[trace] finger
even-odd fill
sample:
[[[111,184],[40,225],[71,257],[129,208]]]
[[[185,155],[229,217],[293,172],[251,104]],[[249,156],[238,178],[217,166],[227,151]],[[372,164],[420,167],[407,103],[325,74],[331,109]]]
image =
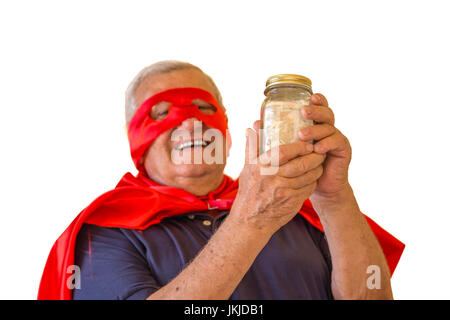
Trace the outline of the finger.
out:
[[[257,133],[253,130],[247,127],[246,132],[246,142],[245,159],[245,163],[248,164],[255,164],[257,163],[258,153],[258,138]]]
[[[313,147],[312,143],[308,142],[300,141],[281,145],[270,149],[261,155],[259,160],[262,165],[280,166],[297,157],[311,153],[314,147]]]
[[[296,190],[300,189],[314,182],[320,178],[323,173],[323,166],[319,166],[311,170],[300,176],[293,178],[285,178],[279,177],[278,180],[278,188],[284,188]]]
[[[319,166],[323,163],[325,159],[325,154],[312,153],[307,155],[296,158],[281,166],[278,171],[278,175],[284,177],[288,178],[292,178],[300,176],[313,169]]]
[[[260,128],[261,129],[260,125],[261,121],[260,120],[256,120],[253,124],[253,129],[257,132],[259,132]]]
[[[305,141],[316,140],[314,141],[320,140],[333,134],[336,132],[336,128],[334,126],[327,124],[316,124],[318,125],[313,125],[308,127],[302,128],[299,132],[299,136],[301,140]]]
[[[323,94],[319,93],[316,93],[312,95],[310,99],[311,103],[315,105],[322,105],[327,107],[329,106],[328,102],[326,98]]]
[[[323,167],[324,166],[320,165],[319,166],[307,172],[301,176],[294,178],[290,178],[294,180],[293,182],[293,186],[292,188],[296,190],[303,188],[308,185],[315,182],[322,176],[323,172]]]
[[[335,120],[334,114],[331,108],[325,106],[315,105],[306,105],[301,108],[302,115],[307,119],[313,120],[318,123],[327,123],[334,126]]]
[[[306,196],[308,199],[317,187],[317,180],[316,180],[311,183],[307,185],[302,188],[295,190],[296,193],[299,198],[303,198]],[[301,206],[300,208],[297,210],[300,210]]]
[[[282,189],[280,193],[281,197],[287,199],[286,204],[288,206],[294,211],[297,212],[300,210],[303,205],[303,201],[299,199],[302,199],[309,198],[316,188],[317,186],[317,181],[314,181],[314,182],[299,189]]]
[[[321,153],[334,152],[338,153],[347,149],[349,143],[346,137],[336,129],[336,133],[321,140],[316,142],[314,146],[314,152]]]
[[[257,150],[258,156],[260,153],[260,145],[259,145],[261,130],[260,125],[261,121],[260,120],[256,120],[253,124],[253,128],[255,131],[257,135]]]

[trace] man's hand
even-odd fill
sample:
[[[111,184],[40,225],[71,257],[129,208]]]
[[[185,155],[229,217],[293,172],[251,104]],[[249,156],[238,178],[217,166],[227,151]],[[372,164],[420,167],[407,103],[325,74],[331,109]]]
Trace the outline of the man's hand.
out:
[[[341,193],[349,191],[348,170],[351,159],[351,147],[347,138],[334,126],[335,120],[333,111],[329,107],[327,100],[322,94],[317,93],[311,96],[310,105],[302,107],[302,113],[305,118],[316,121],[314,125],[300,130],[299,135],[300,139],[306,141],[315,139],[314,152],[327,155],[323,165],[324,172],[317,182],[317,186],[311,197],[311,202],[317,201],[338,199]]]
[[[239,190],[229,216],[238,215],[239,219],[253,228],[273,233],[293,218],[299,211],[303,203],[311,194],[316,187],[316,182],[323,172],[322,164],[325,158],[323,154],[314,153],[312,143],[300,141],[275,147],[258,157],[258,130],[247,129],[246,163],[239,177]],[[278,152],[278,165],[273,172],[267,170],[270,165],[267,160]],[[254,125],[255,129],[259,129],[259,120]]]
[[[332,291],[335,299],[392,299],[389,270],[384,255],[378,242],[360,210],[348,180],[348,170],[351,159],[351,147],[349,141],[339,130],[334,127],[334,115],[328,104],[327,100],[322,94],[314,94],[311,98],[311,104],[302,108],[303,117],[316,121],[313,126],[300,130],[299,136],[302,141],[315,140],[314,152],[326,155],[323,174],[318,180],[316,189],[309,198],[320,217],[331,253],[333,269],[332,273]],[[372,265],[380,266],[381,272],[381,288],[377,290],[370,290],[367,286],[367,268]]]

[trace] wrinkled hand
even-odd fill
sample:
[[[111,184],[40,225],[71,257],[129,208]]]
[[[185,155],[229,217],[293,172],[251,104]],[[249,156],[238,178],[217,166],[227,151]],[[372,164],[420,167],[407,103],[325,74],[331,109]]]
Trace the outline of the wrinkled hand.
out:
[[[348,178],[348,170],[351,159],[351,147],[347,138],[334,126],[335,120],[333,111],[329,107],[327,100],[322,94],[317,93],[311,96],[310,105],[302,107],[302,113],[304,117],[316,121],[313,126],[300,130],[299,135],[300,139],[306,141],[315,139],[314,152],[327,155],[323,165],[324,171],[321,177],[318,179],[316,188],[311,198],[327,198],[331,199],[341,192],[343,192],[349,187]]]
[[[273,148],[259,156],[258,146],[259,134],[259,120],[254,125],[255,131],[247,128],[246,161],[244,167],[239,177],[239,190],[232,208],[230,215],[249,225],[254,229],[262,230],[272,234],[294,217],[300,209],[303,203],[311,194],[316,187],[317,179],[323,174],[322,164],[325,158],[323,154],[313,153],[313,145],[309,142],[299,141]],[[278,155],[278,164],[275,171],[270,170],[273,164],[268,161],[274,153]]]

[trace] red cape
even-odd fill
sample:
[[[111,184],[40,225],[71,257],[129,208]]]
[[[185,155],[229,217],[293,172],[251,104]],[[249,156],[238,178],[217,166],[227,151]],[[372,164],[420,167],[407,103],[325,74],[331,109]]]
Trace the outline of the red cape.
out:
[[[96,199],[79,214],[54,244],[47,260],[41,280],[38,295],[38,300],[72,300],[72,291],[67,283],[71,283],[72,272],[70,266],[74,265],[74,257],[77,234],[84,223],[107,227],[125,228],[143,230],[165,218],[191,212],[205,211],[214,207],[221,209],[230,209],[238,189],[238,182],[225,175],[222,183],[218,189],[211,192],[205,197],[197,197],[188,192],[181,189],[159,185],[140,174],[136,177],[127,172],[114,189],[105,193]],[[367,221],[377,238],[383,250],[392,275],[397,265],[405,245],[387,232],[366,216]],[[306,220],[319,230],[323,231],[319,218],[310,201],[306,200],[299,212]]]

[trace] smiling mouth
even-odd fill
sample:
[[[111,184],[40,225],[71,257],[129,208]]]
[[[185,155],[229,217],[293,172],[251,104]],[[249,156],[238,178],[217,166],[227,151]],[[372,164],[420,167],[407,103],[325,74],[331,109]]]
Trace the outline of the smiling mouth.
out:
[[[199,147],[206,147],[210,142],[211,141],[199,140],[193,140],[195,141],[190,141],[184,142],[179,144],[174,147],[175,150],[182,150],[186,148]]]

